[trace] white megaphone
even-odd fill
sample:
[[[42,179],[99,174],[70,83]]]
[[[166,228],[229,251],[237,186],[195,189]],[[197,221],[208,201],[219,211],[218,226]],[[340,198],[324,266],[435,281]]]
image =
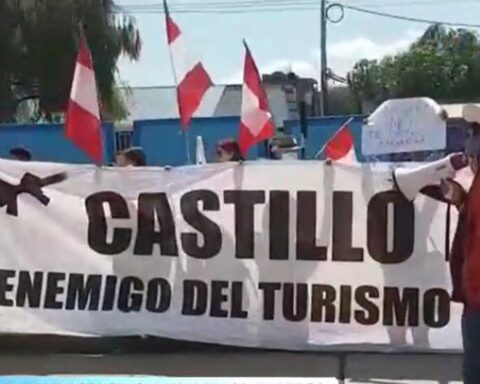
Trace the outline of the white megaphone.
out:
[[[394,186],[409,201],[413,201],[418,193],[425,187],[431,185],[438,185],[445,179],[454,178],[456,172],[463,168],[467,165],[463,154],[452,154],[440,160],[423,165],[416,168],[412,168],[408,169],[404,168],[400,168],[394,169],[392,173]]]

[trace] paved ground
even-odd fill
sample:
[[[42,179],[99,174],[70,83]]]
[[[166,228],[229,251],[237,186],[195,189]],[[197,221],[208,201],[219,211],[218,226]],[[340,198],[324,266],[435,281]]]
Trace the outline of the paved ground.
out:
[[[421,380],[400,380],[378,379],[371,379],[366,381],[348,380],[345,381],[345,384],[462,384],[462,381],[443,381]],[[325,384],[330,384],[330,382],[326,382]],[[337,380],[336,383],[340,383]]]
[[[0,376],[0,384],[338,384],[341,382],[334,378],[318,378],[305,380],[292,378],[291,379],[281,378],[274,379],[258,378],[240,379],[230,378],[222,379],[222,382],[216,382],[209,378],[200,378],[196,379],[186,378],[159,377],[117,376],[89,376],[64,375],[60,376],[45,376],[41,377],[37,376]],[[442,383],[449,384],[462,384],[458,381],[442,382],[436,381],[414,380],[399,380],[371,379],[366,381],[346,380],[343,384],[438,384]]]
[[[194,378],[151,377],[128,376],[89,376],[61,375],[59,376],[0,376],[0,384],[339,384],[338,380],[334,378],[319,378],[306,380],[293,378],[289,379],[283,378],[250,378],[246,379],[224,378],[220,381],[215,381],[210,378]],[[458,381],[443,382],[418,380],[396,380],[372,379],[365,381],[346,380],[344,384],[437,384],[441,383],[450,384],[463,384]]]
[[[392,384],[396,383],[441,384],[458,383],[461,378],[461,355],[407,355],[355,354],[349,355],[342,361],[338,355],[307,353],[269,352],[231,352],[213,353],[197,352],[104,355],[52,354],[0,354],[0,375],[46,375],[63,374],[90,375],[94,374],[115,375],[152,375],[156,376],[199,377],[303,377],[312,378],[310,384],[319,383],[313,378],[326,377],[338,377],[344,366],[345,377],[352,378],[348,383]],[[283,383],[296,384],[294,380]]]
[[[159,377],[119,376],[115,375],[109,376],[88,376],[66,375],[56,376],[0,376],[0,384],[338,384],[341,382],[335,378],[298,379],[294,378],[253,378],[243,379],[227,378],[221,379],[221,382],[214,381],[210,378],[183,378]],[[442,383],[449,384],[463,384],[459,381],[452,381],[446,382],[418,380],[399,380],[372,379],[364,381],[346,380],[343,384],[438,384]]]

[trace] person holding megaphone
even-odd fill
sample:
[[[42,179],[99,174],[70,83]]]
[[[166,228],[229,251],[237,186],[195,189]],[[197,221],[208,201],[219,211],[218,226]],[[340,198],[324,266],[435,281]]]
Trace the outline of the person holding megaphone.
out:
[[[463,373],[465,384],[480,384],[480,174],[479,170],[480,160],[480,108],[473,106],[465,106],[464,111],[464,117],[470,124],[463,154],[455,154],[438,161],[413,169],[397,169],[393,171],[393,181],[396,188],[406,198],[411,201],[420,193],[455,206],[459,213],[457,226],[450,251],[450,267],[452,282],[452,301],[464,304],[464,310],[462,320],[462,336],[464,352]],[[473,174],[473,181],[468,191],[459,183],[454,180],[455,174],[468,165]]]
[[[480,174],[479,170],[480,150],[480,125],[474,123],[466,143],[465,151],[469,166],[474,175],[473,182],[468,193],[458,184],[448,181],[445,195],[459,209],[459,218],[451,252],[451,266],[452,284],[454,288],[452,296],[453,301],[461,302],[465,305],[462,320],[462,333],[464,353],[464,384],[480,383]]]

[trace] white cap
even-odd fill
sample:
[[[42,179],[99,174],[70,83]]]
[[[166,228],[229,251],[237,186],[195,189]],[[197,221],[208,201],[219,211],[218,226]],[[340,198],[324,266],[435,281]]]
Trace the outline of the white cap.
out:
[[[469,123],[476,123],[480,124],[480,106],[477,104],[466,104],[465,106],[464,104],[462,115],[465,121]]]

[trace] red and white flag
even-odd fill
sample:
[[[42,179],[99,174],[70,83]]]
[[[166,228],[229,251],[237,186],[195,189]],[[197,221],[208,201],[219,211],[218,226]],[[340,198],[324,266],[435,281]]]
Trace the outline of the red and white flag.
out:
[[[93,63],[86,39],[82,35],[80,43],[80,48],[77,56],[75,69],[68,107],[65,126],[65,133],[66,137],[73,141],[78,147],[88,154],[91,159],[97,164],[101,163],[103,159],[102,133],[98,97]]]
[[[164,6],[166,25],[167,39],[171,56],[173,69],[177,90],[177,101],[180,118],[183,128],[187,128],[193,116],[200,105],[204,96],[208,90],[213,84],[209,75],[203,66],[200,60],[191,57],[191,53],[188,49],[185,39],[178,26],[173,20],[169,12],[166,0],[164,0]]]
[[[325,157],[330,160],[346,164],[352,164],[357,163],[356,155],[355,153],[354,138],[351,132],[349,124],[351,120],[346,123],[329,139],[324,148]]]
[[[244,43],[246,51],[244,67],[244,80],[242,92],[241,121],[240,120],[239,144],[240,149],[245,156],[249,149],[256,144],[273,136],[275,131],[275,127],[269,107],[267,97],[262,85],[259,72],[251,53],[246,43]]]

